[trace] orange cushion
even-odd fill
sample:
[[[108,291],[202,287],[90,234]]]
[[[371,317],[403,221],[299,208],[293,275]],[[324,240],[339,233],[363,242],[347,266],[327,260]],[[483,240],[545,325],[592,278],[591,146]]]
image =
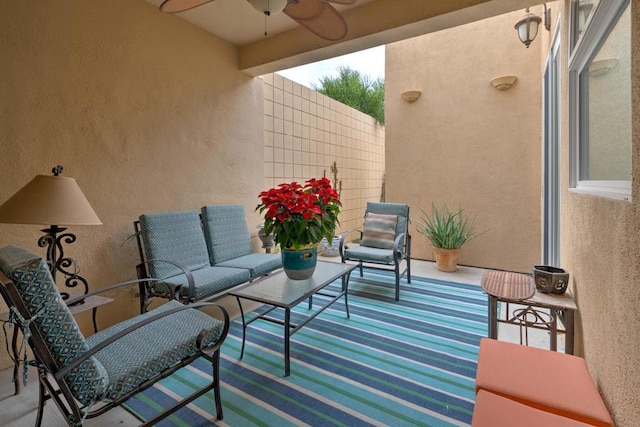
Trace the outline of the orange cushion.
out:
[[[597,426],[613,426],[613,422],[592,380],[584,359],[576,356],[484,338],[480,344],[476,382],[476,391],[483,389],[509,398],[533,407]]]
[[[511,427],[515,426],[522,427],[586,427],[589,425],[570,418],[563,417],[552,413],[540,410],[484,390],[480,390],[476,396],[475,404],[471,426],[474,427]]]

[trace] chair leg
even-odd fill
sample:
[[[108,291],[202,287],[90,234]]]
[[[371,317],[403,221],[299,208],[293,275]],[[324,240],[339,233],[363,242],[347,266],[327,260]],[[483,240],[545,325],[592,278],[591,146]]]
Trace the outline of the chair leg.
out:
[[[408,257],[406,258],[407,266],[407,282],[410,283],[411,283],[411,261],[410,257]]]
[[[214,395],[216,410],[216,415],[217,419],[222,420],[223,418],[223,412],[221,399],[220,376],[220,350],[217,350],[213,356],[212,364],[213,370],[213,377]]]
[[[39,396],[37,412],[37,416],[35,425],[36,427],[40,427],[42,425],[43,413],[46,400],[46,391],[45,387],[42,382],[39,381]]]
[[[400,268],[399,263],[395,265],[395,300],[399,302],[400,290]]]
[[[360,277],[363,277],[363,265],[362,260],[359,264],[359,267]]]

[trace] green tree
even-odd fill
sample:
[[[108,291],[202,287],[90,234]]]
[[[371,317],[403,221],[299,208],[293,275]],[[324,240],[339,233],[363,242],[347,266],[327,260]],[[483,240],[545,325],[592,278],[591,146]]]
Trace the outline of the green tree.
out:
[[[328,76],[320,78],[320,85],[313,85],[314,90],[373,117],[380,124],[384,124],[384,79],[372,79],[367,75],[363,75],[359,72],[347,66],[339,66],[337,70],[339,74],[336,78]]]

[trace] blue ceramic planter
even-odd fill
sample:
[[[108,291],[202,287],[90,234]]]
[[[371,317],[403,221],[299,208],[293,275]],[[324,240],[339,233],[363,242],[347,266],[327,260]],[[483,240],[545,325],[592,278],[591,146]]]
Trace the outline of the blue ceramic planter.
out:
[[[317,262],[317,246],[312,247],[312,248],[300,250],[289,250],[285,249],[281,251],[282,264],[286,275],[293,280],[305,280],[310,278],[315,270]]]

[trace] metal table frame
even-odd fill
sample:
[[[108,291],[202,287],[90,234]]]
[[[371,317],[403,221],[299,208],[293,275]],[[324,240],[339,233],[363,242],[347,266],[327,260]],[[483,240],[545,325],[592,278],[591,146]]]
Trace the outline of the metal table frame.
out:
[[[560,295],[540,293],[536,290],[535,294],[531,297],[523,300],[514,300],[488,294],[488,332],[489,338],[497,339],[497,323],[502,323],[513,324],[523,326],[523,321],[522,316],[514,315],[509,314],[509,304],[515,304],[527,307],[535,311],[535,309],[549,309],[550,322],[525,322],[524,326],[536,329],[550,330],[550,350],[557,351],[557,339],[558,333],[565,333],[565,353],[570,354],[574,354],[574,332],[575,314],[577,307],[572,295],[568,290],[565,294]],[[498,312],[498,301],[506,303],[505,317],[501,318]],[[564,329],[558,328],[559,318],[564,325]]]
[[[243,332],[240,360],[243,358],[246,338],[246,327],[257,320],[261,319],[282,325],[284,329],[284,352],[285,376],[290,376],[290,340],[291,336],[343,296],[347,318],[349,318],[348,297],[348,284],[351,272],[358,266],[351,264],[342,264],[318,261],[314,276],[310,279],[299,281],[290,280],[282,271],[258,281],[248,284],[229,293],[237,299],[240,310],[242,320]],[[299,323],[291,323],[291,309],[303,301],[308,300],[309,311],[313,308],[313,295],[321,295],[331,298],[329,301]],[[247,319],[242,306],[241,299],[245,299],[273,306],[264,312]],[[290,293],[287,298],[277,299],[269,296],[269,291],[274,288],[281,288],[286,287]],[[342,279],[341,291],[336,293],[326,292],[322,290],[337,279]],[[284,310],[284,319],[269,316],[269,313],[279,308]]]

